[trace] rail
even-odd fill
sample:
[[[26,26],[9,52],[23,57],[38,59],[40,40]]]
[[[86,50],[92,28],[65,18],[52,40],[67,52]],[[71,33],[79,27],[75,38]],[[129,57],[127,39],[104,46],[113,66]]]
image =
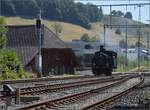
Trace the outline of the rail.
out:
[[[101,83],[112,82],[110,81],[115,81],[123,79],[123,77],[118,77],[114,78],[107,78],[101,79],[101,78],[85,80],[77,82],[66,83],[56,84],[50,85],[46,85],[31,87],[21,88],[20,91],[20,95],[30,95],[35,94],[33,95],[38,94],[40,93],[41,94],[57,91],[58,91],[71,88],[79,87],[89,85]],[[1,99],[6,97],[10,97],[11,96],[6,96],[0,95],[0,97]],[[11,97],[15,97],[15,93],[14,95]]]
[[[65,96],[61,98],[59,98],[52,100],[48,100],[40,102],[30,105],[23,107],[17,109],[21,110],[25,110],[32,109],[39,107],[42,107],[47,108],[45,107],[49,107],[53,106],[51,107],[61,104],[61,105],[63,104],[77,100],[78,100],[82,97],[85,97],[93,93],[94,92],[101,91],[114,86],[119,85],[124,82],[130,79],[131,78],[133,77],[127,77],[119,81],[112,84],[110,84],[106,86],[105,86],[95,89],[90,90],[83,92],[71,95]]]
[[[136,85],[118,94],[113,96],[101,101],[94,104],[93,104],[81,109],[82,110],[97,110],[107,107],[112,104],[118,99],[124,96],[132,91],[136,88],[143,84],[144,82],[144,80],[143,80]]]

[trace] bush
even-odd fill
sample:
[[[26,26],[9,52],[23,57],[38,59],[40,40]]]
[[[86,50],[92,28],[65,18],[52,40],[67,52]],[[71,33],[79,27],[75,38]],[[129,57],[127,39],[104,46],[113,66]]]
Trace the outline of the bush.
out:
[[[23,78],[27,78],[27,74],[24,72],[23,67],[21,63],[17,57],[16,53],[14,51],[8,50],[0,50],[0,78],[5,80],[6,79],[14,79]]]

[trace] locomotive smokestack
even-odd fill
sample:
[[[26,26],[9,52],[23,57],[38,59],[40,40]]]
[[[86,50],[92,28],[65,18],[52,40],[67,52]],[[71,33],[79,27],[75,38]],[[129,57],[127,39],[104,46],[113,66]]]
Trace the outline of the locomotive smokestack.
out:
[[[101,52],[105,51],[104,46],[102,45],[100,45],[100,51],[103,51]]]

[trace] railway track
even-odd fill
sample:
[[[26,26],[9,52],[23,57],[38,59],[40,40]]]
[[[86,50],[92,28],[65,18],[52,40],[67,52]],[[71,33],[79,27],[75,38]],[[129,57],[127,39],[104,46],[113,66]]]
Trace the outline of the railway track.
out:
[[[78,101],[82,99],[82,100],[86,98],[84,97],[88,97],[93,95],[94,94],[99,94],[99,90],[100,91],[113,87],[117,85],[119,85],[124,82],[130,79],[131,79],[131,77],[127,77],[119,81],[112,84],[109,84],[109,85],[98,88],[83,92],[77,94],[69,95],[61,98],[53,99],[55,100],[50,100],[39,102],[38,103],[23,107],[17,109],[22,110],[34,109],[39,108],[49,108],[53,109],[51,108],[56,108],[60,106],[60,105],[64,105],[69,103],[73,103]]]
[[[55,84],[68,83],[73,82],[80,81],[88,79],[93,78],[93,79],[97,77],[91,76],[70,76],[72,77],[67,77],[51,78],[37,78],[33,79],[19,80],[14,80],[0,81],[0,91],[2,91],[2,86],[5,84],[9,84],[15,88],[20,88],[33,87],[35,86]],[[113,75],[114,77],[119,76],[127,76],[136,75],[139,73],[133,72],[131,73],[114,73]],[[111,78],[109,77],[102,77],[102,79],[107,78]],[[146,72],[142,73],[144,74],[146,74],[149,75]],[[1,98],[1,93],[0,96]]]
[[[59,78],[41,78],[39,81],[38,79],[34,80],[36,79],[32,80],[27,81],[29,80],[20,80],[12,81],[14,80],[7,82],[9,81],[2,81],[0,85],[0,88],[3,88],[1,87],[5,84],[8,84],[15,88],[25,88],[29,87],[28,88],[42,85],[46,85],[59,84],[65,83],[78,82],[85,80],[91,80],[100,79],[100,80],[102,79],[113,78],[109,76],[105,77],[101,77],[89,76],[84,76],[80,77],[75,77]],[[1,92],[2,90],[3,89],[0,89]]]
[[[14,80],[10,80],[0,81],[0,85],[7,84],[11,84],[26,83],[32,83],[36,82],[51,81],[65,80],[72,79],[82,79],[91,78],[95,76],[72,76],[70,77],[62,77],[54,78],[50,77],[48,78],[36,78],[28,79]],[[114,72],[113,76],[114,74],[114,76],[119,75],[124,75],[122,74],[129,75],[134,75],[139,73],[137,72],[120,72],[122,73],[118,72]],[[141,72],[144,74],[149,74],[150,72]]]
[[[116,78],[109,78],[103,79],[99,78],[101,79],[97,78],[99,79],[86,80],[77,82],[65,83],[60,84],[48,85],[33,87],[25,88],[21,88],[21,95],[34,94],[42,93],[46,92],[44,93],[50,92],[54,92],[67,89],[72,88],[74,88],[84,86],[95,84],[102,83],[110,82],[119,80],[123,79],[123,77],[120,77]]]
[[[140,87],[144,82],[144,80],[143,80],[136,85],[118,94],[113,96],[101,101],[95,103],[81,109],[82,110],[98,110],[103,109],[109,106],[114,103],[116,102],[114,101],[118,101],[116,100],[126,95],[131,92],[136,88]]]
[[[110,78],[111,80],[109,81],[113,81],[116,82],[117,78],[118,77],[118,81],[120,76],[123,80],[123,77],[130,77],[134,75],[130,74],[132,75],[128,74],[126,74],[128,75],[120,75],[119,74],[119,78],[116,74],[113,80],[112,78],[114,77],[104,78],[105,77],[101,78],[96,77],[98,78],[96,78],[92,76],[92,78],[90,77],[91,78],[87,78],[89,77],[83,78],[85,80],[79,81],[77,80],[76,82],[72,81],[74,82],[66,83],[55,84],[45,85],[39,85],[32,87],[24,88],[20,88],[20,96],[27,95],[39,95],[40,97],[47,96],[49,97],[43,99],[42,97],[42,100],[50,99],[52,99],[47,101],[51,101],[56,99],[60,99],[61,96],[63,98],[65,96],[70,96],[74,94],[78,94],[79,92],[75,91],[73,90],[77,89],[78,91],[78,87],[82,87],[81,86],[84,88],[87,86],[89,88],[88,85],[89,85],[93,86],[94,84],[103,83],[108,82]],[[66,104],[65,102],[64,104],[62,100],[61,103],[56,103],[52,104],[52,107],[50,103],[50,106],[49,103],[45,105],[40,105],[42,106],[34,107],[36,108],[40,107],[40,108],[44,107],[43,108],[47,107],[50,108],[56,107],[56,108],[60,105],[67,104],[67,103],[76,101],[78,99],[78,100],[81,98],[73,99],[75,98],[71,99],[71,101],[67,101],[65,100]],[[55,94],[55,92],[62,93],[64,94],[60,95],[59,94],[55,96],[51,98],[51,94],[51,93]],[[95,93],[99,90],[92,90],[90,91],[94,93]],[[85,90],[89,90],[91,89],[87,89],[83,90],[85,89],[81,90],[80,92],[86,91]],[[109,84],[113,87],[110,83],[105,84],[107,85],[105,89],[107,89],[108,84]],[[68,89],[72,89],[70,90],[75,92],[68,93],[71,91]],[[45,95],[41,95],[46,93],[50,93]],[[0,98],[4,98],[4,97],[0,95]],[[101,87],[99,85],[98,87],[100,88],[102,87],[103,88],[101,84]],[[132,73],[136,76],[139,76],[134,74],[136,73]],[[19,106],[25,106],[23,105],[25,104],[21,105]],[[66,110],[68,109],[64,109],[62,110]],[[69,79],[71,78],[66,78]],[[66,91],[69,90],[68,92]],[[18,108],[21,109],[23,108]],[[48,96],[49,94],[50,96]],[[32,103],[34,103],[33,101]],[[40,101],[39,103],[41,103]],[[78,110],[77,108],[76,110]],[[81,97],[82,99],[82,96]],[[41,101],[41,98],[40,99]]]
[[[62,90],[74,88],[83,86],[87,86],[95,84],[110,82],[120,80],[124,78],[122,77],[117,77],[113,78],[107,78],[101,79],[103,78],[88,79],[81,81],[77,82],[65,83],[58,84],[48,85],[37,86],[33,87],[21,88],[20,91],[20,95],[30,95],[43,94],[52,92],[56,92]],[[1,99],[6,97],[7,96],[0,95],[0,97]]]
[[[36,78],[26,79],[14,80],[10,80],[0,81],[0,85],[7,84],[11,84],[24,83],[31,83],[36,82],[49,81],[54,81],[63,80],[74,79],[78,79],[81,78],[82,79],[91,78],[95,76],[72,76],[70,77],[65,77],[51,78],[53,77],[47,78]]]
[[[39,80],[37,79],[33,79],[32,81],[32,79],[28,81],[29,80],[19,80],[13,81],[15,80],[9,81],[2,81],[0,85],[0,89],[1,87],[0,91],[2,91],[2,87],[4,84],[8,84],[12,86],[14,88],[25,88],[29,87],[27,88],[43,85],[48,85],[57,84],[68,83],[75,82],[79,81],[79,82],[83,80],[89,80],[96,79],[98,77],[90,76],[81,76],[83,77],[79,76],[81,77],[69,77],[65,78],[67,77],[63,78],[40,78]],[[102,77],[101,79],[110,78],[112,77]],[[100,79],[100,77],[98,78]]]

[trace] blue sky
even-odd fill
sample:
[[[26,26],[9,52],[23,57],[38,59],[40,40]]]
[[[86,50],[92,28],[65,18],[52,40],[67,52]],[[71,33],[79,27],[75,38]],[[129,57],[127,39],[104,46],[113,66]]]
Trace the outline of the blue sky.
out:
[[[90,0],[81,0],[83,1],[79,1],[86,4],[87,3],[97,4],[102,5],[119,4],[128,4],[132,3],[130,4],[135,3],[150,3],[150,0],[92,0],[94,1]],[[136,6],[128,6],[126,9],[126,6],[120,7],[122,6],[118,6],[116,7],[112,7],[112,10],[120,10],[125,13],[127,12],[125,11],[129,11],[132,12],[133,18],[134,20],[138,21],[139,15],[139,8]],[[150,23],[146,20],[149,20],[150,18],[149,19],[150,14],[149,10],[149,6],[148,5],[146,6],[141,7],[141,21],[145,23]],[[104,14],[109,14],[110,10],[109,12],[109,7],[103,7],[103,10]]]

